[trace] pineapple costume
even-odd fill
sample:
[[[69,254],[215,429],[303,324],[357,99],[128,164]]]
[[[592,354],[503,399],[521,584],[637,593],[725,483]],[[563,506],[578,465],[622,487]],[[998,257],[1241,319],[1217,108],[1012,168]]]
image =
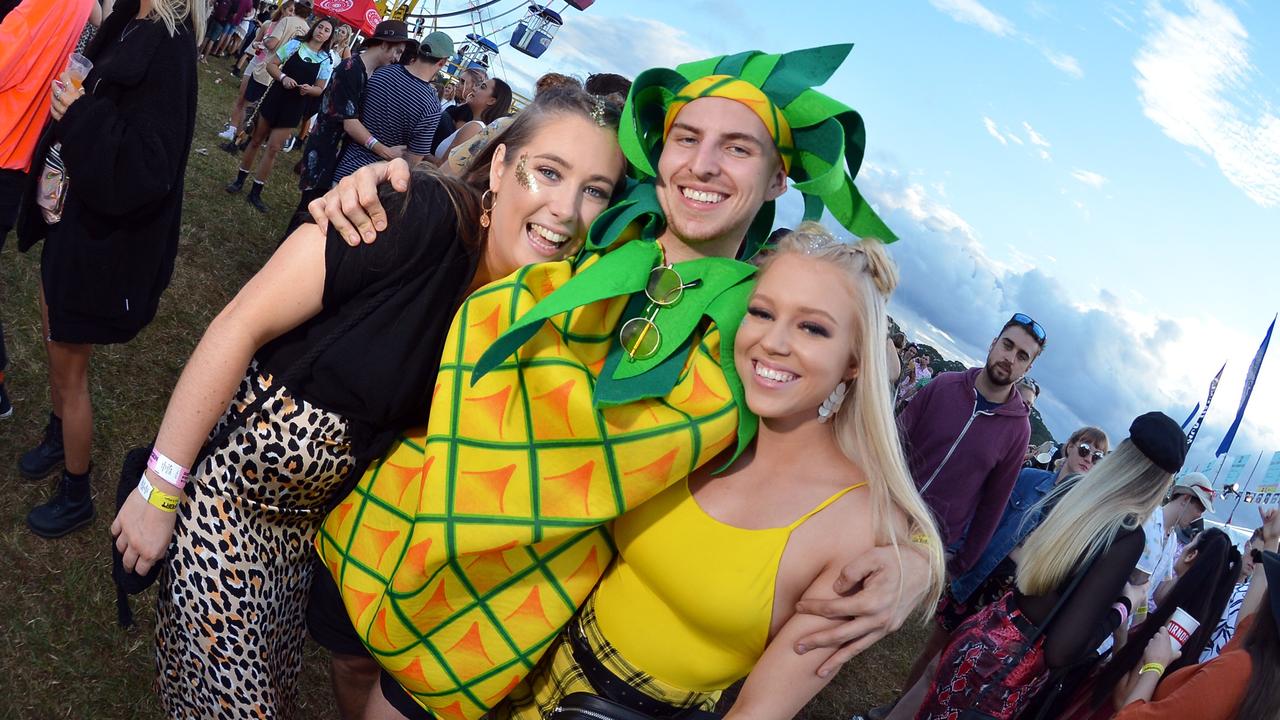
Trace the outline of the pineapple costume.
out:
[[[622,119],[620,142],[639,181],[592,225],[584,251],[576,260],[533,265],[477,291],[460,306],[449,331],[426,427],[408,430],[325,521],[316,544],[339,588],[347,611],[370,653],[417,701],[440,717],[471,720],[497,704],[526,676],[590,593],[614,554],[606,524],[736,444],[739,453],[755,435],[755,418],[746,409],[731,350],[751,289],[752,265],[724,258],[703,258],[672,265],[687,288],[677,302],[651,315],[660,335],[657,352],[643,359],[629,357],[616,339],[621,322],[653,311],[644,292],[652,271],[665,263],[657,239],[666,227],[651,181],[666,131],[682,105],[704,96],[729,97],[753,109],[770,131],[796,188],[804,194],[806,219],[817,219],[824,207],[855,234],[894,239],[853,185],[866,137],[855,111],[809,88],[828,80],[852,47],[843,45],[776,55],[751,52],[642,73],[633,86]],[[744,249],[747,256],[760,247],[773,222],[773,203],[766,203],[751,226]]]

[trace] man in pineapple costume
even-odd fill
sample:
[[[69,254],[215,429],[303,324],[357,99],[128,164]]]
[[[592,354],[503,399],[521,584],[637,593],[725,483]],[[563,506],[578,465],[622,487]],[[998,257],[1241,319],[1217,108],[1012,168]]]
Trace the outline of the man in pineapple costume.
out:
[[[730,257],[748,257],[765,240],[773,222],[773,202],[792,181],[805,198],[805,219],[818,219],[824,207],[852,233],[892,241],[894,237],[859,195],[852,181],[863,156],[865,133],[858,113],[811,88],[828,80],[852,48],[845,44],[776,55],[750,52],[641,73],[632,88],[622,119],[619,139],[638,182],[592,225],[585,251],[575,260],[535,265],[477,291],[458,310],[447,339],[427,427],[409,430],[327,519],[316,542],[358,633],[374,658],[415,701],[442,718],[476,719],[507,695],[532,668],[588,595],[613,556],[607,523],[723,452],[726,460],[751,442],[757,421],[746,409],[732,357],[733,335],[744,314],[754,267]]]

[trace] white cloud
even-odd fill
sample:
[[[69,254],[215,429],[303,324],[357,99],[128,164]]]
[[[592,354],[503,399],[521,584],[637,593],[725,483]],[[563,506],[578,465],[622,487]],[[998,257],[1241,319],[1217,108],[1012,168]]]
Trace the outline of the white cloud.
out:
[[[1008,141],[1020,146],[1024,144],[1023,140],[1018,136],[1012,132],[1009,132],[1005,135]]]
[[[1038,150],[1038,154],[1040,158],[1046,161],[1051,161],[1052,158],[1050,153],[1042,148]]]
[[[1045,58],[1057,68],[1077,79],[1082,78],[1084,74],[1077,59],[1073,56],[1069,54],[1057,52],[1046,47],[1040,47],[1041,51]]]
[[[982,119],[985,127],[989,134],[1003,145],[1007,145],[1008,141],[1000,132],[995,121],[988,117],[984,116]]]
[[[1041,135],[1027,122],[1024,120],[1022,124],[1027,134],[1029,141],[1034,145],[1044,148],[1052,147],[1051,146],[1050,142]]]
[[[1070,174],[1074,179],[1086,185],[1088,185],[1096,189],[1101,187],[1109,181],[1106,177],[1098,173],[1092,171],[1081,169],[1076,169]]]
[[[1271,109],[1280,97],[1267,98],[1260,87],[1249,86],[1257,71],[1249,61],[1249,32],[1231,9],[1213,0],[1187,0],[1184,14],[1172,12],[1159,2],[1152,2],[1146,14],[1153,25],[1134,61],[1139,98],[1145,115],[1173,140],[1198,150],[1211,157],[1228,181],[1240,188],[1253,202],[1265,207],[1280,205],[1280,118]]]
[[[1006,18],[990,10],[976,0],[930,0],[931,5],[945,13],[958,22],[976,26],[990,33],[1000,36],[1007,36],[1016,32],[1013,23]]]

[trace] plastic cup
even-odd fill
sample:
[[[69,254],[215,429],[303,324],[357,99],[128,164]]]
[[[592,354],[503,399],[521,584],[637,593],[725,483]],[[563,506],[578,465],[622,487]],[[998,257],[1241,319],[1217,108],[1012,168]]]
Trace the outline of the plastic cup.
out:
[[[78,53],[73,53],[69,56],[68,67],[67,68],[72,85],[78,90],[82,89],[83,82],[93,67],[93,63],[89,59]]]
[[[1180,651],[1187,640],[1199,628],[1199,623],[1185,611],[1177,607],[1166,625],[1174,651]]]

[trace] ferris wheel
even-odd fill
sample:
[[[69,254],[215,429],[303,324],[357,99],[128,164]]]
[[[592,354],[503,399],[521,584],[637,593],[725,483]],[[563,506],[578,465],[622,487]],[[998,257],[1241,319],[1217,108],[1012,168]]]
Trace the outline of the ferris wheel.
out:
[[[446,68],[446,74],[452,76],[467,68],[496,69],[505,75],[501,52],[504,46],[533,58],[540,58],[551,45],[561,27],[566,23],[564,13],[571,8],[585,12],[595,0],[550,0],[543,4],[526,0],[465,0],[461,2],[445,2],[441,0],[381,0],[377,10],[385,17],[403,20],[409,24],[411,35],[418,37],[437,30],[446,32],[455,37],[456,53]],[[456,39],[459,34],[463,35],[463,40]]]

